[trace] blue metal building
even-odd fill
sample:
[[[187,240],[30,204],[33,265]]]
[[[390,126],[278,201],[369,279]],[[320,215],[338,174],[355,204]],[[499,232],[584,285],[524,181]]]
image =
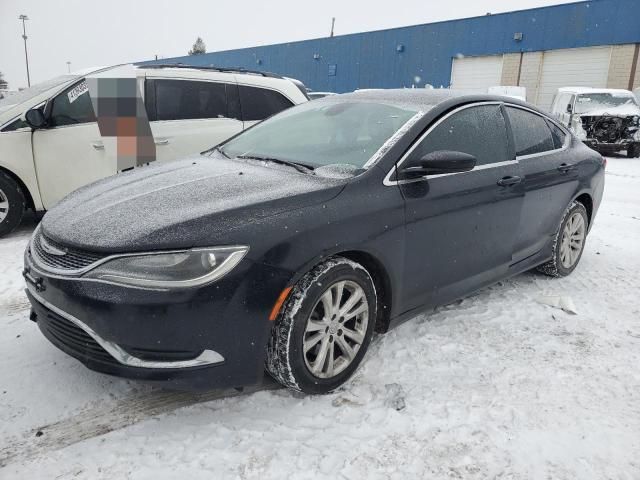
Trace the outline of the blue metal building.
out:
[[[640,0],[591,0],[562,5],[398,28],[218,52],[159,60],[158,64],[180,62],[185,64],[236,67],[268,71],[300,79],[310,88],[321,91],[347,92],[359,88],[423,87],[428,83],[436,87],[449,86],[452,80],[452,66],[457,58],[503,55],[516,54],[512,63],[519,63],[517,75],[510,75],[505,63],[501,75],[504,84],[520,83],[522,73],[523,53],[601,46],[627,46],[626,50],[617,54],[629,70],[621,74],[624,78],[612,81],[633,86],[640,80],[635,72],[638,68],[638,45],[640,41]],[[606,83],[610,85],[612,73],[608,70]],[[610,63],[619,61],[613,52]],[[538,68],[540,73],[545,68],[542,63]]]

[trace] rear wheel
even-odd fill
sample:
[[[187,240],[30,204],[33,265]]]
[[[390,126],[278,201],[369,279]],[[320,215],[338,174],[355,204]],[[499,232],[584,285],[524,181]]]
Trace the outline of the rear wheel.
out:
[[[317,266],[300,280],[291,293],[273,328],[267,352],[267,371],[282,385],[307,393],[328,393],[343,384],[356,370],[365,354],[371,339],[376,319],[376,293],[373,281],[367,271],[357,263],[341,257],[334,257]]]
[[[577,266],[581,258],[585,245],[588,227],[588,216],[584,205],[578,202],[573,202],[566,210],[557,233],[554,240],[552,260],[538,267],[538,270],[548,275],[556,277],[561,277],[569,275]]]
[[[2,172],[0,172],[0,238],[14,230],[21,222],[26,206],[25,197],[19,185],[10,177]]]

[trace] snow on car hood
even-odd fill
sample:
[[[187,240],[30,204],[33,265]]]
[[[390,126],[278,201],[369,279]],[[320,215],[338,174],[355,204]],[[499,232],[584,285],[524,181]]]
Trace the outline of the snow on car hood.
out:
[[[41,229],[45,235],[67,246],[101,252],[116,252],[186,248],[209,245],[213,239],[225,239],[225,233],[233,229],[255,220],[331,199],[340,192],[347,180],[308,175],[288,168],[275,168],[217,157],[198,156],[184,160],[140,168],[105,179],[80,189],[69,195],[44,216]],[[233,242],[233,238],[226,238],[227,242]]]
[[[633,116],[640,116],[640,106],[633,104],[623,104],[625,105],[611,106],[613,107],[600,108],[592,110],[578,114],[582,117],[599,116],[616,116],[620,117]]]

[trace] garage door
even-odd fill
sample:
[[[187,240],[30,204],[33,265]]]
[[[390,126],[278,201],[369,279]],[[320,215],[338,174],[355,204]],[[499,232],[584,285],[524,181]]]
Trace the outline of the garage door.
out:
[[[544,52],[536,103],[540,108],[550,109],[553,98],[559,88],[571,86],[606,87],[611,54],[611,47],[594,47],[586,48],[559,50]]]
[[[453,61],[451,79],[451,89],[461,90],[465,90],[477,93],[487,93],[487,87],[501,85],[502,66],[503,60],[502,55],[494,56],[454,58]]]

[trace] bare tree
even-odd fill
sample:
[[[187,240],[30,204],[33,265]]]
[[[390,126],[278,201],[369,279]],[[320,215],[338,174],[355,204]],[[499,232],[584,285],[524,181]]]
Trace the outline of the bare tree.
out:
[[[205,54],[206,52],[206,46],[204,42],[201,37],[197,37],[197,38],[191,50],[189,50],[188,55],[196,55]]]

